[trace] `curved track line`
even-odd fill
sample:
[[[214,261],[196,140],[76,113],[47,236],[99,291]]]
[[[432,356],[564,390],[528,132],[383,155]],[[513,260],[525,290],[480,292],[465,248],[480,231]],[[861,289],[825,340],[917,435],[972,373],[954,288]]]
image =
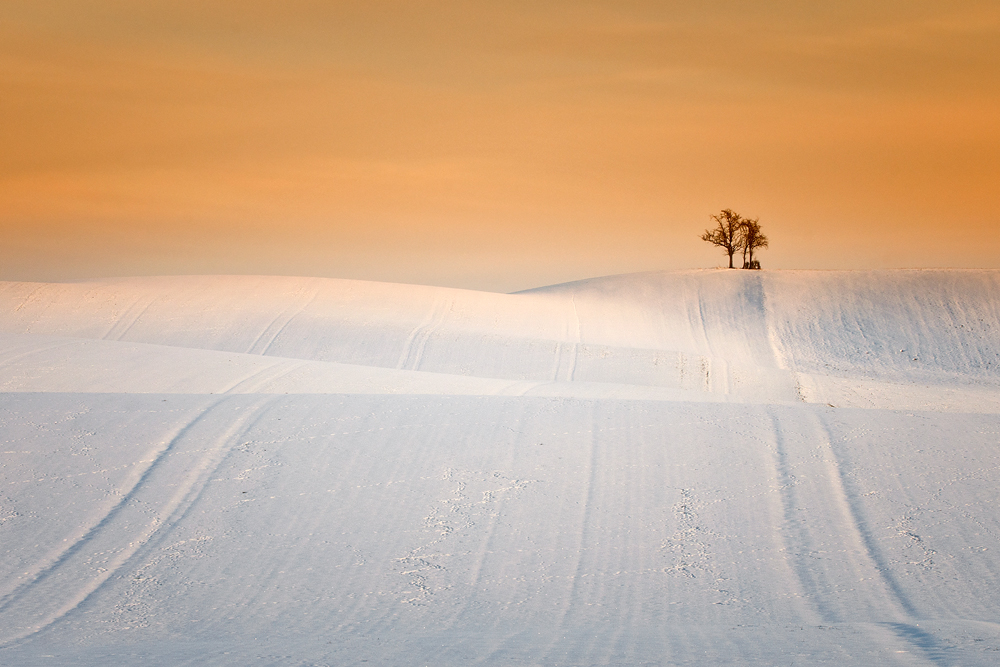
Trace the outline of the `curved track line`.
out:
[[[485,528],[485,535],[481,540],[472,568],[472,574],[470,578],[470,587],[472,592],[465,598],[464,604],[456,608],[448,620],[447,625],[448,630],[460,620],[463,613],[467,610],[479,591],[484,565],[488,554],[492,553],[491,549],[499,519],[499,512],[489,512],[487,524]]]
[[[122,332],[118,334],[116,340],[121,341],[123,336],[125,336],[137,323],[142,317],[159,298],[155,297],[150,300],[125,328]]]
[[[29,304],[33,299],[34,296],[40,291],[44,289],[49,285],[46,284],[41,284],[34,289],[30,292],[24,297],[19,305],[13,309],[13,312],[17,312],[21,310],[24,306]]]
[[[582,342],[582,333],[579,313],[576,302],[576,294],[571,294],[571,300],[574,328],[572,335],[573,342],[571,359],[567,370],[566,381],[573,381],[578,359],[579,347]]]
[[[313,303],[320,293],[320,287],[318,286],[313,289],[311,296],[291,315],[282,323],[270,338],[259,353],[261,355],[267,355],[274,343],[281,334],[294,319],[300,315]],[[267,332],[279,319],[279,314],[256,339],[249,349],[251,353]]]
[[[891,572],[888,562],[881,555],[861,510],[857,494],[852,492],[844,471],[845,461],[833,448],[829,429],[816,414],[811,413],[824,436],[822,441],[827,454],[826,460],[831,480],[836,488],[838,500],[851,519],[851,526],[858,544],[863,547],[863,551],[871,565],[877,573],[884,589],[888,591],[901,612],[908,618],[913,619],[919,616],[915,607]]]
[[[550,375],[552,381],[573,381],[576,368],[581,340],[581,329],[579,315],[576,304],[575,295],[572,295],[570,303],[571,307],[571,315],[566,315],[563,320],[563,339],[556,343],[552,368]]]
[[[85,553],[87,545],[103,537],[103,533],[112,532],[109,527],[133,506],[146,503],[132,502],[162,465],[168,454],[211,412],[220,406],[226,399],[214,402],[179,430],[123,498],[95,525],[81,538],[65,550],[61,556],[30,581],[23,583],[15,593],[8,597],[0,611],[0,619],[8,613],[18,615],[17,604],[36,594],[38,588],[44,588],[36,595],[45,606],[58,605],[35,621],[0,638],[0,646],[9,645],[35,635],[58,621],[77,608],[93,595],[160,531],[174,524],[200,495],[208,479],[229,450],[227,446],[235,435],[245,429],[258,410],[274,397],[246,407],[241,416],[230,424],[183,477],[174,493],[158,508],[152,520],[147,520],[139,533],[126,536],[126,545],[98,546],[94,553]],[[56,591],[44,590],[48,579],[71,560],[81,559],[88,563],[96,556],[116,551],[114,546],[119,546],[114,556],[107,560],[104,567],[92,568],[97,573],[72,591],[65,591],[55,581]],[[148,516],[148,511],[137,510],[140,515],[139,519],[126,517],[121,520],[126,528]],[[12,627],[13,623],[3,622],[0,627]],[[51,601],[52,596],[63,600]]]
[[[268,393],[260,391],[268,383],[286,375],[307,364],[309,361],[290,361],[283,359],[278,359],[273,363],[249,373],[218,392],[224,394]],[[257,382],[250,384],[255,378]]]
[[[170,528],[182,521],[203,494],[208,482],[214,475],[232,449],[232,442],[238,436],[251,430],[263,417],[271,405],[281,399],[277,395],[255,401],[249,405],[244,406],[241,418],[234,421],[219,437],[215,438],[213,446],[207,449],[198,466],[184,478],[189,484],[171,497],[177,501],[168,504],[170,514],[159,522],[155,533],[135,550],[132,558],[137,558],[169,537]]]
[[[420,333],[414,359],[410,366],[410,370],[418,370],[424,354],[428,341],[435,331],[437,331],[447,318],[454,305],[453,299],[449,299],[441,302],[442,305],[438,308],[438,315],[428,328]]]
[[[778,416],[771,412],[771,418],[774,441],[774,465],[780,500],[782,516],[781,534],[787,556],[785,562],[793,574],[797,585],[796,597],[806,602],[801,609],[805,614],[813,624],[836,622],[840,620],[830,604],[819,595],[821,584],[810,568],[810,562],[805,556],[813,551],[813,538],[808,525],[801,519],[800,502],[796,488],[800,483],[795,474],[787,442]]]
[[[591,414],[590,445],[587,457],[586,478],[586,488],[583,495],[583,508],[581,513],[578,545],[576,552],[576,563],[574,567],[568,599],[565,604],[557,624],[561,631],[555,634],[558,642],[564,635],[563,630],[566,626],[573,611],[579,607],[578,599],[580,595],[580,581],[583,575],[584,561],[584,549],[587,545],[591,515],[593,510],[597,471],[597,451],[598,447],[594,432],[596,421]],[[551,664],[551,654],[555,647],[553,643],[546,651],[542,663]]]
[[[698,325],[696,328],[691,318],[691,311],[689,306],[689,328],[692,332],[692,338],[697,339],[699,336],[694,335],[695,330],[699,333],[705,349],[708,353],[708,357],[716,357],[714,349],[708,336],[708,332],[705,319],[704,306],[704,301],[701,294],[699,284],[699,289],[697,295],[697,317]]]
[[[798,483],[789,463],[788,450],[777,416],[771,413],[771,424],[774,440],[774,481],[777,487],[781,516],[781,522],[778,527],[784,557],[782,561],[790,575],[786,580],[795,584],[794,598],[799,604],[799,611],[810,624],[817,625],[823,622],[828,622],[833,614],[823,605],[810,604],[809,596],[812,592],[811,578],[802,561],[798,552],[809,542],[807,530],[798,519],[796,509],[795,487]]]
[[[404,370],[418,370],[428,341],[431,336],[444,322],[454,305],[453,300],[442,297],[438,297],[430,311],[423,321],[412,330],[405,341],[396,368]]]
[[[412,329],[403,344],[400,356],[396,365],[396,369],[404,369],[409,359],[414,342],[419,333],[425,328],[431,325],[436,316],[437,302],[435,302],[431,309],[420,323]]]
[[[25,574],[28,578],[7,592],[0,595],[0,614],[26,594],[26,589],[48,576],[51,572],[75,553],[118,513],[125,504],[134,496],[137,489],[149,476],[153,470],[176,445],[181,438],[215,405],[223,399],[219,399],[211,406],[203,410],[185,424],[174,430],[173,434],[165,438],[160,448],[152,452],[151,457],[140,461],[148,461],[149,465],[134,474],[131,481],[126,481],[127,488],[119,489],[119,500],[114,504],[95,521],[79,530],[67,540],[68,544],[30,568]],[[0,646],[4,643],[0,637]]]
[[[777,331],[776,320],[768,293],[763,274],[759,277],[760,285],[760,292],[762,304],[762,313],[767,340],[773,356],[774,362],[777,368],[790,371],[794,374],[794,362],[790,360],[784,350]]]
[[[16,352],[10,356],[0,359],[0,368],[35,354],[46,352],[63,347],[79,344],[80,340],[67,340],[53,343],[43,347],[33,347],[20,352]]]
[[[122,336],[127,333],[157,300],[155,296],[149,300],[140,308],[141,299],[137,298],[128,309],[123,316],[118,318],[101,338],[103,340],[109,340],[120,341]],[[127,324],[123,324],[126,317],[138,310],[135,315],[130,316]],[[121,333],[116,333],[119,329]]]
[[[563,344],[558,341],[555,345],[554,356],[552,368],[550,374],[552,382],[557,382],[559,379],[559,373],[562,361],[562,354]]]
[[[875,614],[879,620],[901,621],[915,616],[915,611],[892,576],[886,563],[879,557],[870,533],[847,487],[839,461],[830,443],[829,433],[812,411],[808,411],[804,432],[800,432],[790,442],[778,414],[771,413],[775,445],[775,465],[780,486],[785,542],[792,559],[791,564],[801,588],[823,622],[844,622],[852,612],[849,608],[861,603],[868,609],[855,609],[854,613]],[[853,604],[838,595],[836,581],[857,581],[856,587],[847,593],[859,597]]]
[[[844,453],[833,446],[830,430],[816,411],[808,410],[801,441],[789,447],[779,416],[771,411],[776,447],[776,470],[780,486],[786,548],[791,554],[790,564],[802,590],[823,624],[859,620],[891,630],[893,635],[933,664],[946,664],[941,642],[930,633],[918,627],[919,612],[892,572],[889,562],[883,557],[865,518],[858,494],[853,489],[845,468],[848,464]],[[849,581],[856,583],[846,589],[836,583]]]

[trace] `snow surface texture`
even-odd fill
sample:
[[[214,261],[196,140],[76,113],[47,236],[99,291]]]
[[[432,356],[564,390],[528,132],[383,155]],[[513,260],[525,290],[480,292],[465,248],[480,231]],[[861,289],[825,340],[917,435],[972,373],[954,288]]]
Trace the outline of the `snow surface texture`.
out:
[[[595,279],[511,295],[343,280],[263,277],[168,277],[65,284],[0,283],[0,664],[549,665],[783,664],[1000,665],[1000,271],[866,272],[670,271]]]

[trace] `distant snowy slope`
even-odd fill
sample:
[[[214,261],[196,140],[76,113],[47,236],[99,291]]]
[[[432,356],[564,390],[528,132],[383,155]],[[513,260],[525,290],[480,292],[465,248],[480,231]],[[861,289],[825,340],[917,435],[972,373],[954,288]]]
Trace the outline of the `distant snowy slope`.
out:
[[[643,346],[685,350],[730,359],[747,359],[763,366],[774,365],[806,372],[872,375],[887,374],[895,378],[949,375],[996,382],[1000,374],[1000,270],[894,270],[890,271],[730,271],[663,272],[604,277],[533,290],[528,293],[574,297],[585,322],[589,340],[606,342],[626,335]]]
[[[581,380],[669,386],[696,375],[720,391],[751,376],[767,375],[771,384],[795,385],[786,371],[906,381],[927,378],[995,382],[1000,361],[1000,271],[787,272],[698,271],[639,274],[595,279],[511,295],[441,288],[326,279],[208,276],[149,278],[70,284],[5,283],[0,286],[0,331],[114,340],[516,380]]]
[[[226,394],[303,394],[324,393],[538,396],[716,402],[750,400],[754,402],[782,401],[782,397],[760,393],[753,397],[712,392],[703,387],[634,385],[613,382],[521,381],[306,360],[139,343],[33,335],[0,333],[0,392]]]
[[[903,270],[874,272],[776,272],[768,276],[767,282],[777,349],[784,365],[811,373],[836,373],[893,379],[923,379],[953,377],[996,383],[1000,377],[1000,271],[970,270]]]

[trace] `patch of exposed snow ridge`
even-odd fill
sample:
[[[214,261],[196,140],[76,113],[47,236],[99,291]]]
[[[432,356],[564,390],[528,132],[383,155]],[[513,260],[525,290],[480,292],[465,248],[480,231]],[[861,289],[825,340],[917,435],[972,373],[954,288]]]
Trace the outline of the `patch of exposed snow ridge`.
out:
[[[619,275],[509,294],[347,280],[233,276],[135,278],[58,284],[0,282],[0,665],[177,664],[586,665],[655,664],[994,665],[1000,652],[1000,310],[1000,270],[838,272],[714,270]]]

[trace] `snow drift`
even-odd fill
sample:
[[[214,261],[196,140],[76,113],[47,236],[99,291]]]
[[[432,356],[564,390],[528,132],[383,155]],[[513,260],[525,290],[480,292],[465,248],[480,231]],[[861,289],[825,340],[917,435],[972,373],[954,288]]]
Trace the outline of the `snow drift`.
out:
[[[508,295],[344,280],[264,277],[162,277],[59,284],[0,283],[0,550],[0,662],[14,664],[655,664],[995,664],[1000,646],[1000,520],[995,506],[1000,460],[1000,271],[666,272],[600,278]]]

